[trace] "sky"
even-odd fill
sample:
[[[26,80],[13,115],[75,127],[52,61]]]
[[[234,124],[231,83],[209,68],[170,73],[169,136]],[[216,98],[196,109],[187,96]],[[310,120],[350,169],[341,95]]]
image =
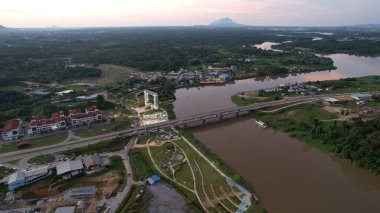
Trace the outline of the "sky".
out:
[[[271,25],[280,26],[329,26],[380,23],[380,0],[0,0],[0,24],[7,27],[24,28],[57,26],[68,27],[94,27],[117,26],[185,26],[203,24],[208,24],[213,21],[224,17],[228,17],[239,23],[251,25],[267,26]]]

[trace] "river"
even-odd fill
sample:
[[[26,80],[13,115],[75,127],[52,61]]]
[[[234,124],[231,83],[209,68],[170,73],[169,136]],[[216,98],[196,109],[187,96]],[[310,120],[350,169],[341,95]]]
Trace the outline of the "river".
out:
[[[380,212],[380,177],[340,159],[332,156],[300,141],[290,138],[286,134],[270,129],[263,129],[256,126],[252,119],[246,117],[223,122],[209,126],[192,129],[193,135],[214,152],[252,185],[260,200],[270,213],[287,213],[308,212],[312,213],[329,212]],[[178,118],[235,106],[230,100],[230,96],[239,92],[271,87],[285,83],[335,79],[380,74],[380,58],[359,57],[342,54],[327,55],[333,59],[337,70],[308,73],[294,76],[281,76],[269,78],[261,78],[241,80],[237,81],[233,84],[217,87],[207,87],[184,89],[177,90],[174,110]]]

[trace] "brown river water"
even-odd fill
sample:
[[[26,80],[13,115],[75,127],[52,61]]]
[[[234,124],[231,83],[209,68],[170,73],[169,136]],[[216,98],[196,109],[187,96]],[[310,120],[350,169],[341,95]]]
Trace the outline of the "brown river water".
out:
[[[300,141],[290,138],[284,133],[269,129],[264,129],[257,126],[251,118],[245,117],[207,126],[191,129],[195,137],[208,147],[252,185],[253,189],[263,205],[271,213],[296,213],[345,212],[349,213],[364,212],[380,212],[380,177],[336,157],[330,155]],[[209,87],[182,89],[176,91],[176,100],[173,107],[178,118],[235,106],[230,100],[230,96],[238,92],[271,87],[284,83],[289,83],[343,78],[348,77],[357,77],[369,75],[380,75],[380,58],[358,57],[341,54],[330,55],[338,69],[333,71],[316,72],[291,76],[284,76],[273,78],[262,78],[241,80],[233,84],[217,87]]]

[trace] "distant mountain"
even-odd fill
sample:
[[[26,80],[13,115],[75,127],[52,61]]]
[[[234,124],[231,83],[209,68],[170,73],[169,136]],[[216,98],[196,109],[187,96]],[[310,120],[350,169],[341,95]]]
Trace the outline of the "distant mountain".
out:
[[[213,22],[208,25],[208,26],[215,27],[241,27],[245,26],[245,25],[234,22],[233,20],[227,17],[226,17],[224,18],[223,18],[219,20]]]
[[[0,24],[0,29],[6,29],[6,27],[5,27],[1,25]]]

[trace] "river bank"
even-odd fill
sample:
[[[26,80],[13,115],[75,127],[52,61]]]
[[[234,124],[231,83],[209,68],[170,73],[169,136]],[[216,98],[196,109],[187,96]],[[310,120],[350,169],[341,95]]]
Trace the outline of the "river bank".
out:
[[[333,156],[297,139],[291,138],[286,134],[269,128],[260,128],[250,117],[246,117],[197,128],[190,130],[194,137],[220,158],[253,186],[260,199],[261,204],[270,212],[309,212],[313,213],[326,212],[376,212],[380,207],[377,201],[380,199],[380,177],[337,157]],[[175,92],[176,100],[173,104],[177,118],[234,107],[235,106],[231,101],[231,96],[240,92],[271,88],[281,84],[330,80],[379,74],[380,58],[355,57],[342,54],[330,55],[337,69],[333,71],[314,72],[305,74],[278,76],[239,80],[233,84],[217,87],[208,87],[180,89]]]

